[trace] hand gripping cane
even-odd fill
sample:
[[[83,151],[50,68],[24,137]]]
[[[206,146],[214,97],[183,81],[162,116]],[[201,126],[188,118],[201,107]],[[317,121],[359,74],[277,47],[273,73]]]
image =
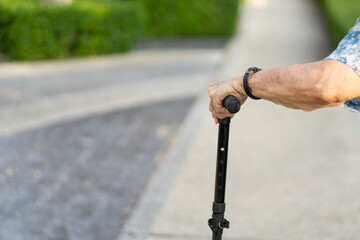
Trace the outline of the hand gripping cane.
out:
[[[217,164],[216,171],[215,192],[213,206],[212,210],[213,210],[212,218],[208,220],[208,224],[212,230],[213,234],[212,240],[221,240],[222,234],[224,228],[229,228],[229,222],[224,218],[225,206],[225,196],[226,174],[227,160],[228,146],[229,132],[230,118],[219,119],[218,147],[217,150]],[[234,96],[230,95],[224,99],[223,103],[230,113],[237,113],[240,109],[240,102]]]

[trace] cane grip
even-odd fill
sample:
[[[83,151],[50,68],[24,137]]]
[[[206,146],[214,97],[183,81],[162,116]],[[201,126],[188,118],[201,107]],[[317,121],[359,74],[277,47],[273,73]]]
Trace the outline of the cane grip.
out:
[[[223,101],[223,104],[228,111],[233,114],[237,113],[240,109],[241,106],[239,101],[236,97],[232,95],[228,95]]]

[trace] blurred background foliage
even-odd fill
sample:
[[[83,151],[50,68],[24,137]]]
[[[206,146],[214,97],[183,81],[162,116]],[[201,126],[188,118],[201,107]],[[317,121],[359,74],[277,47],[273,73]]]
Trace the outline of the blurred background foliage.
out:
[[[88,0],[78,0],[70,5],[61,5],[41,4],[36,0],[0,0],[0,51],[8,55],[10,59],[23,60],[48,59],[51,58],[64,58],[74,56],[85,56],[126,51],[132,46],[134,41],[138,38],[143,30],[145,23],[145,12],[141,4],[133,2],[132,3],[102,0],[103,2]]]
[[[0,0],[0,52],[6,55],[8,59],[21,60],[54,59],[82,56],[90,56],[128,51],[140,37],[154,37],[203,36],[207,37],[218,36],[231,36],[235,29],[239,4],[240,0],[184,0],[180,1],[168,0],[73,0],[73,4],[65,5],[44,4],[39,0]],[[329,24],[329,29],[335,45],[343,38],[359,16],[360,10],[360,0],[316,0],[324,11]]]
[[[328,21],[329,29],[335,47],[339,42],[348,32],[350,28],[354,25],[356,21],[360,16],[360,0],[316,0],[323,10]]]
[[[148,20],[146,30],[146,35],[151,36],[230,36],[234,31],[237,20],[237,16],[239,0],[183,0],[179,1],[173,0],[130,0],[128,1],[142,3],[147,10]]]
[[[73,57],[97,55],[127,51],[131,48],[139,37],[144,36],[158,37],[165,36],[229,36],[234,32],[237,16],[239,0],[184,0],[180,1],[168,0],[73,0],[73,4],[65,5],[45,4],[37,0],[0,0],[0,52],[6,54],[9,59],[21,60],[54,59]]]

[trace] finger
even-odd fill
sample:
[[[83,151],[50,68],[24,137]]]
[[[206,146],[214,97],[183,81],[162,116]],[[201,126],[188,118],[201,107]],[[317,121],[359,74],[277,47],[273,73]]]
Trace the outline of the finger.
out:
[[[218,88],[214,87],[209,87],[208,92],[208,94],[211,100],[212,98],[212,101],[215,95],[216,91],[216,89]]]
[[[214,82],[210,84],[209,87],[208,91],[209,95],[214,95],[216,91],[217,87],[218,89],[219,82]]]
[[[215,115],[213,114],[212,113],[212,118],[213,118],[215,125],[216,123],[216,119],[217,119]]]
[[[217,119],[224,119],[230,116],[222,114],[220,115],[215,115],[219,118]]]
[[[212,116],[214,120],[215,124],[219,123],[218,122],[218,117],[214,114],[212,114]]]
[[[229,117],[233,118],[235,114],[229,113],[225,108],[225,112],[223,113],[219,113],[215,112],[215,111],[213,107],[214,106],[209,106],[210,112],[211,112],[214,119],[223,119],[227,117]]]
[[[209,111],[215,114],[216,114],[216,113],[213,106],[211,102],[210,101],[209,107]]]
[[[223,113],[215,112],[214,111],[214,115],[219,119],[224,119],[224,118],[233,116],[234,115],[228,112]]]
[[[212,84],[211,82],[209,86],[211,86],[209,87],[215,86],[219,84],[219,82],[212,82]]]
[[[227,115],[231,114],[223,105],[222,101],[221,103],[216,103],[218,104],[213,103],[212,108],[213,106],[213,111],[217,114]]]

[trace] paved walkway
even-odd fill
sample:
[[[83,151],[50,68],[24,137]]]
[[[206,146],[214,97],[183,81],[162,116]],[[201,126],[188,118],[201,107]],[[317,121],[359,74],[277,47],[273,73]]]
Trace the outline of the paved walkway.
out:
[[[249,101],[233,121],[231,128],[226,199],[227,203],[226,217],[231,223],[231,228],[224,233],[224,239],[244,239],[263,240],[267,239],[296,240],[357,240],[360,235],[360,179],[359,120],[350,113],[341,108],[335,108],[319,110],[309,113],[287,109],[264,101]],[[210,239],[211,234],[206,222],[210,218],[213,195],[217,133],[217,127],[213,124],[207,109],[207,97],[204,89],[203,95],[199,97],[184,124],[176,142],[168,153],[165,162],[152,179],[132,215],[119,235],[119,240]],[[245,5],[238,34],[228,48],[225,61],[217,73],[215,81],[242,73],[248,66],[268,67],[319,60],[329,54],[330,48],[324,25],[312,0],[249,0]]]
[[[214,69],[220,62],[222,55],[221,49],[177,49],[160,50],[155,49],[136,51],[127,55],[116,55],[112,57],[77,60],[30,63],[5,63],[0,65],[0,105],[1,109],[0,116],[0,135],[9,135],[18,132],[92,115],[166,100],[179,99],[195,96],[209,79]]]

